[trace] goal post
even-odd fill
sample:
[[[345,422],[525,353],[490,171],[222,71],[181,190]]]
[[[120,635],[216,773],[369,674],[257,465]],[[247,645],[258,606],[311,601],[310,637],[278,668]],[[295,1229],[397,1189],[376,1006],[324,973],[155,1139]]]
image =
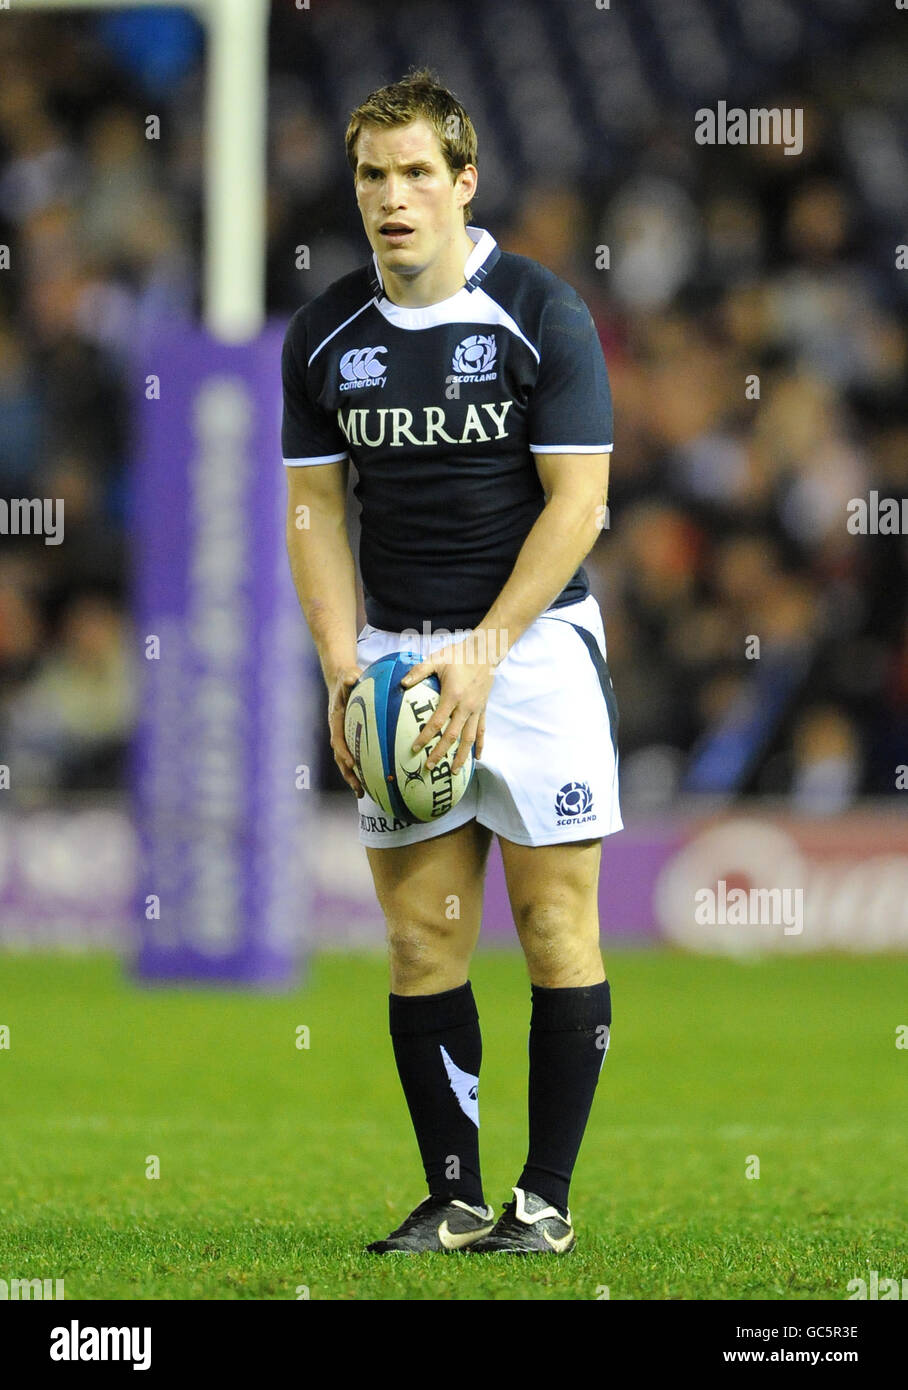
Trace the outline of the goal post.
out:
[[[205,144],[204,167],[205,226],[203,249],[203,319],[210,336],[223,343],[242,343],[259,334],[265,321],[265,237],[268,62],[267,44],[270,0],[184,0],[180,7],[193,11],[206,29],[209,48],[205,103]],[[176,7],[172,0],[9,0],[11,10],[72,12],[81,9],[112,10]]]
[[[204,184],[203,325],[161,321],[135,341],[126,370],[135,423],[131,480],[130,561],[140,694],[130,778],[138,847],[134,919],[137,951],[130,970],[141,982],[188,982],[283,988],[296,984],[310,945],[313,803],[321,730],[318,665],[292,583],[286,548],[286,482],[280,449],[282,325],[265,321],[265,233],[269,0],[193,0],[186,5],[207,27]],[[163,5],[166,0],[10,0],[17,9],[38,11],[117,10]]]

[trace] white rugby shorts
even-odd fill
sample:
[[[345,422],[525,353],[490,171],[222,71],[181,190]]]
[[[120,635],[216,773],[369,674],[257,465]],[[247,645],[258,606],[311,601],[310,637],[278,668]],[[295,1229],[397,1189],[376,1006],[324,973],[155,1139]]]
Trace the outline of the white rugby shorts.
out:
[[[360,843],[377,848],[416,843],[446,833],[475,818],[497,835],[521,845],[535,846],[602,837],[623,829],[618,792],[617,709],[606,662],[606,647],[601,613],[594,595],[575,603],[547,610],[530,625],[497,667],[487,707],[484,746],[466,793],[456,806],[435,821],[410,825],[389,817],[367,794],[358,800]],[[402,649],[418,651],[422,659],[452,639],[443,632],[419,637],[378,629],[366,624],[357,640],[357,661],[363,669],[383,655]]]

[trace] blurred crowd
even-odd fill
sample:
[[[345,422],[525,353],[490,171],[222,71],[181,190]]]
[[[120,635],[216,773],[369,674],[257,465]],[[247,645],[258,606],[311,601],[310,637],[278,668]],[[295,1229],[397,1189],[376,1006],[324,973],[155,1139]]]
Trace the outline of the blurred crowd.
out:
[[[804,107],[804,154],[791,159],[777,146],[698,148],[691,110],[679,97],[650,109],[624,73],[624,106],[596,105],[596,121],[616,121],[613,144],[584,127],[584,103],[575,103],[561,136],[556,118],[570,106],[567,56],[549,51],[537,69],[539,102],[554,114],[544,128],[530,121],[512,165],[501,152],[520,117],[525,67],[502,62],[471,104],[477,77],[440,22],[417,38],[395,11],[395,46],[373,81],[355,66],[371,32],[349,21],[377,8],[327,2],[299,42],[300,10],[275,3],[269,119],[268,310],[280,319],[367,257],[341,141],[348,106],[414,61],[429,61],[477,115],[480,179],[473,217],[507,249],[536,258],[577,287],[599,325],[617,411],[608,524],[586,566],[605,615],[609,660],[618,699],[625,809],[656,810],[690,788],[781,795],[799,810],[834,813],[864,794],[896,794],[897,770],[908,758],[908,538],[851,534],[846,525],[851,498],[908,495],[908,270],[896,270],[896,244],[908,242],[908,170],[904,150],[906,94],[894,77],[892,46],[869,27],[839,49],[781,53],[752,104]],[[130,344],[157,318],[197,317],[201,259],[203,34],[184,12],[116,16],[4,15],[0,42],[0,246],[10,246],[10,267],[0,277],[0,496],[64,499],[65,544],[0,535],[0,762],[15,762],[23,797],[121,786],[136,703],[129,611]],[[322,98],[315,70],[326,53],[349,67],[332,105]],[[499,82],[511,97],[496,122],[488,88]],[[533,4],[524,9],[521,30],[552,22]],[[508,6],[490,3],[482,22],[505,24]],[[148,114],[161,115],[160,139],[145,138]],[[310,270],[297,269],[298,244],[310,245]],[[334,53],[330,39],[343,31],[353,47]]]

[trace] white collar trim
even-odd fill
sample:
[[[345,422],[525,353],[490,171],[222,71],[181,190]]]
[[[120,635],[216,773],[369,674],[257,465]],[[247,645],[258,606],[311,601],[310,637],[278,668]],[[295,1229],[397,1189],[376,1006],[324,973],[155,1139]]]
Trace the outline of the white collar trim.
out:
[[[464,265],[463,271],[465,282],[471,278],[485,261],[497,244],[495,238],[485,229],[468,225],[464,228],[475,245]],[[446,300],[430,305],[418,308],[397,305],[388,299],[384,292],[384,285],[376,253],[372,252],[372,259],[375,276],[381,289],[381,296],[375,299],[380,310],[385,313],[387,307],[398,321],[405,321],[411,315],[422,315],[427,310],[436,310],[440,305],[448,303],[462,293],[465,287],[463,286]]]

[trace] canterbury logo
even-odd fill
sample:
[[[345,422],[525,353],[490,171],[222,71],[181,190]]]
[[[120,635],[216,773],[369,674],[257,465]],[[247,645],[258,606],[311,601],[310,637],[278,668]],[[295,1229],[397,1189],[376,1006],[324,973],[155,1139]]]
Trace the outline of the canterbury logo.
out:
[[[340,359],[340,371],[345,380],[352,383],[365,383],[383,375],[386,370],[385,364],[379,360],[378,354],[387,353],[388,349],[384,346],[377,346],[349,350]]]

